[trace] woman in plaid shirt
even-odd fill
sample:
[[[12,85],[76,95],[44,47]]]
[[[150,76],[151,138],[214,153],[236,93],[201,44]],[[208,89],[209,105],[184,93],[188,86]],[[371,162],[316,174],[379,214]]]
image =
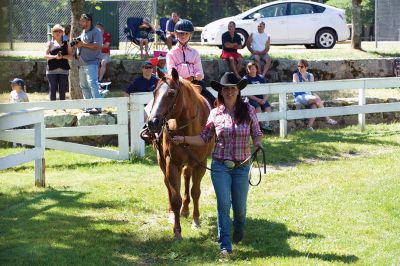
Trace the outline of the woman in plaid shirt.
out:
[[[254,107],[243,101],[239,92],[248,85],[246,80],[238,81],[236,77],[233,73],[229,72],[222,77],[220,82],[214,81],[211,82],[211,87],[218,92],[217,107],[212,110],[210,114],[207,122],[200,135],[194,136],[174,136],[173,141],[177,144],[203,145],[216,136],[216,142],[214,152],[212,153],[211,176],[217,199],[218,221],[218,240],[222,256],[229,256],[232,250],[230,231],[230,211],[231,205],[233,210],[233,225],[234,229],[233,238],[233,243],[237,243],[242,240],[246,215],[246,204],[249,185],[248,180],[248,176],[250,168],[249,164],[240,164],[251,155],[249,141],[251,137],[256,147],[262,147],[262,135],[256,115]]]

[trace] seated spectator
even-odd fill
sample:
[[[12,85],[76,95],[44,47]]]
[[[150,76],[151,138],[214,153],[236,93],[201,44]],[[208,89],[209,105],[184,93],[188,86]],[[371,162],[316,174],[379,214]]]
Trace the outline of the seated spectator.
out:
[[[167,73],[168,75],[168,70],[166,64],[166,57],[164,56],[159,56],[157,59],[156,71],[156,75],[159,79],[163,78]]]
[[[138,38],[135,39],[139,42],[139,46],[142,60],[144,57],[148,58],[148,51],[149,35],[151,32],[155,32],[154,27],[150,24],[150,20],[148,18],[144,18],[143,21],[142,25],[139,26]],[[145,49],[145,56],[143,53],[143,46]]]
[[[153,66],[151,62],[150,61],[146,61],[142,64],[141,69],[143,74],[133,80],[133,81],[128,87],[125,92],[125,95],[128,96],[132,93],[145,92],[151,92],[155,89],[157,85],[158,79],[152,72],[153,72]]]
[[[14,79],[10,81],[11,85],[10,102],[13,103],[25,102],[29,102],[28,96],[25,91],[25,83],[23,79],[18,78],[14,78]]]
[[[102,23],[97,23],[96,27],[102,32],[103,38],[103,44],[101,52],[101,58],[99,70],[99,81],[101,82],[103,79],[104,75],[106,71],[106,67],[109,62],[111,62],[110,52],[111,38],[111,34],[108,32],[106,32]]]
[[[64,29],[63,41],[69,42],[70,38],[71,30],[71,24],[70,26],[69,24],[65,26]]]
[[[249,103],[255,108],[256,112],[257,113],[266,112],[270,112],[273,110],[272,109],[269,102],[268,101],[268,95],[256,95],[252,96],[248,96],[249,100]],[[247,64],[246,69],[247,75],[245,75],[243,79],[246,79],[248,82],[248,84],[261,84],[266,83],[265,79],[261,75],[257,74],[258,70],[258,66],[255,62],[251,62]],[[263,130],[270,131],[272,130],[271,126],[269,125],[269,121],[262,121],[264,122],[260,122],[260,126]]]
[[[314,95],[309,92],[294,92],[293,95],[295,103],[298,103],[302,104],[308,108],[314,109],[317,108],[324,108],[323,102],[318,95]],[[298,70],[293,74],[293,82],[313,82],[314,78],[313,74],[312,74],[307,71],[309,65],[307,61],[303,59],[298,61],[297,66]],[[313,126],[315,118],[309,118],[307,130],[314,131]],[[327,124],[336,125],[337,122],[329,117],[325,117]]]
[[[230,69],[240,81],[241,77],[240,72],[243,67],[243,59],[240,53],[237,52],[238,49],[242,49],[241,40],[240,36],[235,32],[236,28],[235,23],[236,22],[230,21],[228,25],[228,31],[222,35],[222,44],[223,48],[221,58],[229,61]]]
[[[248,50],[252,53],[251,59],[254,60],[258,67],[259,71],[263,77],[265,77],[272,63],[272,59],[268,54],[270,47],[270,37],[265,31],[265,22],[260,22],[255,32],[251,33],[248,39],[247,44]],[[262,63],[264,63],[262,69]]]
[[[177,42],[177,41],[175,33],[175,25],[179,20],[179,16],[176,12],[172,12],[171,17],[167,22],[166,25],[166,43],[168,47],[169,50],[171,50],[173,44]]]

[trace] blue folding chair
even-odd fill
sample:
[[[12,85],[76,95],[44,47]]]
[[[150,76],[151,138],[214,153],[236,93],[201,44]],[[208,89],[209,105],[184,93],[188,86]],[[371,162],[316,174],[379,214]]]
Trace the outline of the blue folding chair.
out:
[[[139,27],[143,22],[143,18],[139,17],[129,17],[127,20],[127,26],[124,30],[124,34],[125,33],[127,38],[126,45],[125,54],[127,55],[131,54],[134,55],[138,54],[140,50],[139,41],[138,41],[140,29]],[[154,34],[150,32],[149,34],[148,32],[147,38],[149,41],[149,51],[151,48],[151,43],[154,42]]]

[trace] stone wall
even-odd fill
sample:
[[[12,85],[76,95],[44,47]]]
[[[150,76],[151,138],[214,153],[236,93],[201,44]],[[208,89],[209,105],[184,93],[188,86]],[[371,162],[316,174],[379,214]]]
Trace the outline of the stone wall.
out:
[[[370,77],[382,77],[393,76],[392,67],[392,59],[365,59],[363,60],[323,60],[310,62],[310,71],[315,74],[316,80],[327,80],[352,79]],[[24,60],[26,61],[2,61],[0,76],[0,92],[8,92],[10,88],[9,80],[15,77],[19,77],[26,80],[28,92],[47,92],[48,88],[47,79],[45,75],[46,62],[41,60],[35,61]],[[125,60],[114,60],[108,65],[106,76],[112,83],[109,88],[111,91],[120,90],[124,90],[128,85],[140,72],[141,61]],[[291,82],[292,78],[292,73],[296,70],[297,60],[278,59],[273,61],[273,65],[270,73],[270,82]],[[228,71],[228,66],[226,62],[221,60],[203,60],[202,62],[205,75],[205,80],[208,85],[211,80],[218,80],[222,73]]]

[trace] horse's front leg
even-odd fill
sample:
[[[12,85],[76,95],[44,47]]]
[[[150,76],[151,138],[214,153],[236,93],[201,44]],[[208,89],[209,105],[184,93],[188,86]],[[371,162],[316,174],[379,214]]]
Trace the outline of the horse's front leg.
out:
[[[192,174],[192,168],[188,166],[187,166],[183,169],[184,183],[185,188],[184,192],[183,205],[181,211],[181,216],[187,218],[189,215],[190,194],[189,192],[190,188],[190,178]]]
[[[170,202],[171,207],[174,214],[174,226],[173,230],[174,234],[174,240],[178,240],[182,239],[180,220],[180,211],[182,204],[182,199],[180,194],[182,166],[177,166],[171,161],[171,157],[167,156],[166,159],[166,177],[168,181],[171,195]]]
[[[191,194],[193,201],[193,217],[192,228],[196,228],[194,229],[200,228],[200,221],[199,216],[200,218],[199,205],[199,200],[201,192],[201,181],[207,169],[201,166],[202,165],[198,165],[193,169],[192,174],[192,183]],[[205,166],[207,162],[206,159],[201,163]]]

